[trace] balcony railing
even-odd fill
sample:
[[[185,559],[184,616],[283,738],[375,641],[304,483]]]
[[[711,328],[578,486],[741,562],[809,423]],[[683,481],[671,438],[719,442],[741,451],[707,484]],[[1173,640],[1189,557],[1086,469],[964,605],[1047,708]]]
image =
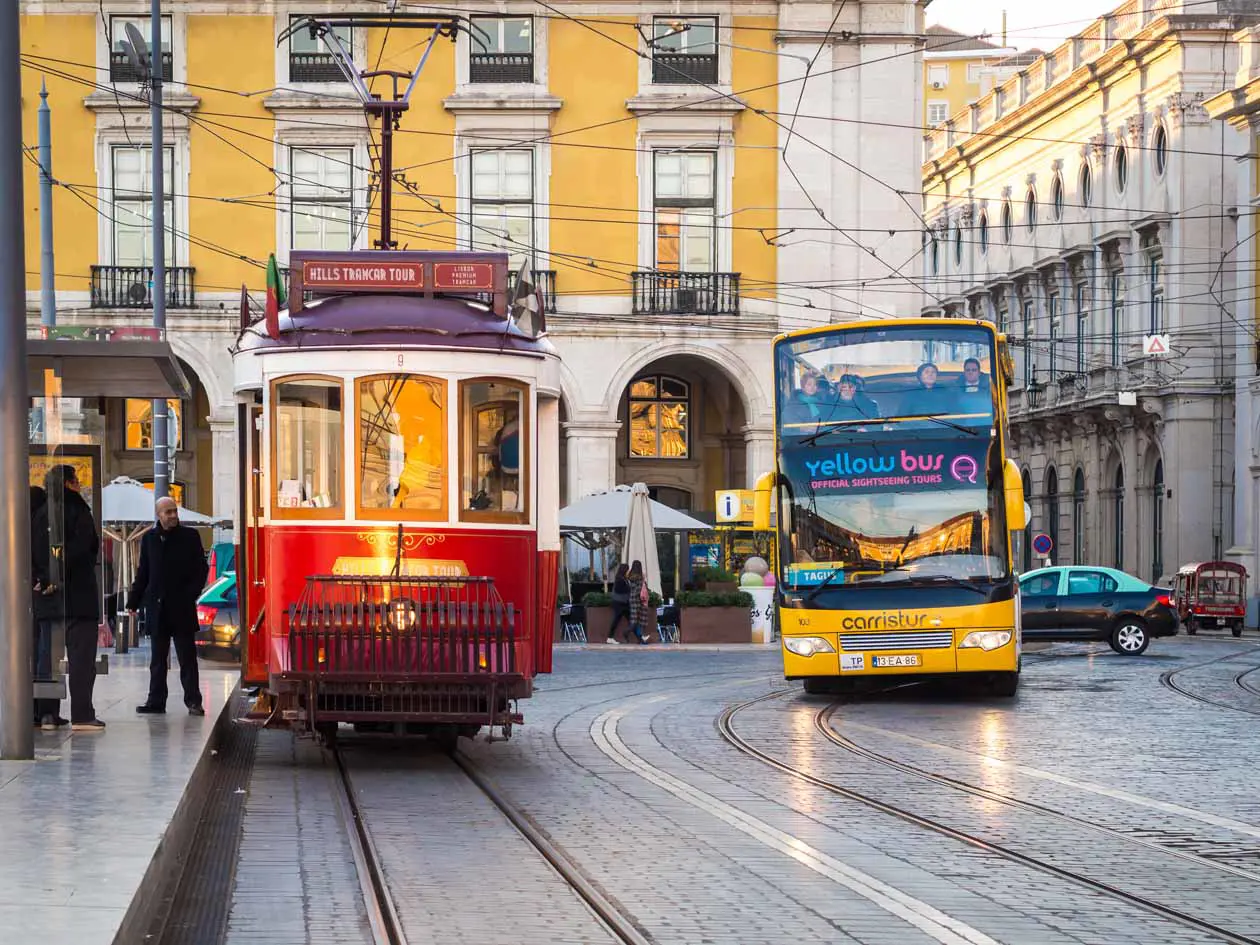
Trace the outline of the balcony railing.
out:
[[[532,83],[534,79],[534,57],[532,53],[471,53],[469,59],[469,83]]]
[[[633,314],[678,314],[735,315],[739,313],[739,273],[683,272],[653,270],[632,272]]]
[[[555,311],[556,299],[555,287],[556,283],[556,270],[531,270],[533,282],[540,292],[545,313],[551,313]],[[507,295],[510,300],[514,293],[517,279],[517,270],[510,270],[508,276]],[[476,297],[487,304],[492,304],[493,299],[491,293],[479,293]]]
[[[115,266],[91,266],[91,296],[90,307],[95,308],[152,308],[153,267]],[[166,306],[171,309],[188,309],[194,307],[194,279],[195,269],[191,267],[166,267]]]
[[[718,80],[718,58],[716,54],[702,55],[683,53],[670,53],[658,51],[653,53],[653,82],[657,84],[716,84]]]
[[[144,78],[132,63],[125,52],[115,50],[111,52],[110,63],[110,82],[115,83],[143,83]],[[161,59],[162,81],[167,82],[172,81],[173,67],[173,54],[169,52],[162,52]]]
[[[328,53],[316,52],[311,53],[291,52],[289,58],[289,80],[294,83],[345,82],[345,77],[332,55]]]

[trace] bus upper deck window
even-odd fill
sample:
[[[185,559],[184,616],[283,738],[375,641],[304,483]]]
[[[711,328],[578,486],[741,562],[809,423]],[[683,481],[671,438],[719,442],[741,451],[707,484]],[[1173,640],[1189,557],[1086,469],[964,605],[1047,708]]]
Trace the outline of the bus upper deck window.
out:
[[[528,417],[526,388],[512,382],[493,380],[475,380],[461,383],[461,517],[521,521],[526,516],[526,501],[528,453],[522,446],[528,442],[524,428]]]
[[[274,447],[275,451],[274,490],[274,507],[279,518],[328,518],[340,515],[342,472],[342,385],[338,379],[310,377],[281,380],[275,384]]]
[[[360,514],[373,518],[404,518],[426,520],[446,520],[446,496],[447,490],[446,419],[447,381],[440,379],[399,373],[358,379],[358,503]]]

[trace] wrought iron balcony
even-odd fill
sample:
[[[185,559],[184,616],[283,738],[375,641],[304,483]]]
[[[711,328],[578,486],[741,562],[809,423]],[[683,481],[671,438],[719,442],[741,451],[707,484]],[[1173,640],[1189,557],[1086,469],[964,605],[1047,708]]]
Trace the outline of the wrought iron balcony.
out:
[[[115,50],[110,53],[110,81],[117,84],[126,83],[140,83],[146,80],[132,63],[125,52]],[[161,59],[162,81],[167,82],[172,81],[173,69],[173,55],[170,51],[161,53]]]
[[[534,79],[534,57],[532,53],[471,53],[469,59],[469,83],[532,83]]]
[[[345,77],[332,54],[320,52],[291,52],[289,56],[289,77],[291,82],[300,83],[319,83],[346,82]]]
[[[555,292],[556,280],[556,270],[538,270],[531,270],[533,282],[541,294],[544,311],[550,313],[555,311],[556,296]],[[515,288],[517,272],[513,271],[509,274],[508,293],[510,299]]]
[[[676,314],[739,315],[739,273],[695,272],[681,272],[654,270],[632,272],[633,314]]]
[[[653,55],[653,82],[657,84],[701,84],[712,85],[718,83],[718,58],[716,54],[704,55],[655,51]]]
[[[152,308],[153,267],[119,266],[91,266],[90,304],[91,308]],[[166,267],[166,304],[168,309],[189,309],[194,307],[194,267]]]

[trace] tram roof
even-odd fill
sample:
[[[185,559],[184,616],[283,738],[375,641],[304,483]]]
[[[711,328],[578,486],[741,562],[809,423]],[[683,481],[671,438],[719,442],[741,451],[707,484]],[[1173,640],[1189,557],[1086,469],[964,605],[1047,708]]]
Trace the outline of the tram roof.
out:
[[[557,354],[547,337],[532,337],[521,331],[512,319],[505,319],[483,305],[462,298],[413,296],[396,294],[357,294],[332,297],[308,303],[296,314],[283,309],[279,314],[279,337],[271,338],[259,322],[242,331],[237,346],[241,352],[288,349],[389,347],[482,349],[524,356],[547,356]]]

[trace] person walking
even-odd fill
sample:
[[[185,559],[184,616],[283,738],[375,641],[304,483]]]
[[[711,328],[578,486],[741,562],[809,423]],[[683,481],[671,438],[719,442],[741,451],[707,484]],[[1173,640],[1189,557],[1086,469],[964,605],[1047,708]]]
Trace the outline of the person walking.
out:
[[[52,681],[52,624],[50,620],[41,619],[38,615],[42,593],[38,566],[32,554],[33,569],[32,626],[33,631],[34,677],[35,682]],[[49,731],[68,724],[68,720],[60,716],[60,700],[35,698],[33,724]],[[30,486],[31,532],[31,548],[35,548],[38,542],[35,521],[47,502],[47,490],[38,486]]]
[[[91,509],[79,493],[80,484],[73,466],[59,465],[50,469],[45,479],[47,501],[35,515],[32,524],[32,559],[36,587],[35,614],[37,620],[47,624],[49,640],[48,671],[51,676],[51,639],[53,621],[63,624],[69,670],[69,687],[72,730],[80,732],[104,731],[105,723],[97,719],[93,703],[96,666],[98,627],[100,620],[100,597],[96,574],[100,543]],[[44,728],[57,728],[58,720],[55,710],[43,713],[41,721]],[[55,541],[52,528],[57,525],[61,538],[58,552],[59,568],[53,571]]]
[[[177,502],[169,497],[163,497],[156,502],[157,525],[144,534],[136,577],[128,595],[127,609],[132,615],[142,604],[146,609],[152,648],[148,699],[135,710],[142,714],[165,714],[168,694],[167,667],[172,640],[178,657],[185,705],[191,715],[205,715],[200,689],[195,639],[197,629],[196,602],[207,580],[208,566],[200,538],[193,529],[179,523]]]
[[[608,633],[607,644],[619,644],[616,634],[617,629],[623,619],[627,621],[628,629],[625,637],[629,643],[630,607],[630,586],[627,576],[629,566],[623,562],[618,567],[614,576],[611,598],[611,620]]]
[[[646,624],[649,599],[649,594],[644,575],[641,562],[634,560],[627,575],[629,586],[629,610],[630,628],[641,644],[647,644],[644,628]]]

